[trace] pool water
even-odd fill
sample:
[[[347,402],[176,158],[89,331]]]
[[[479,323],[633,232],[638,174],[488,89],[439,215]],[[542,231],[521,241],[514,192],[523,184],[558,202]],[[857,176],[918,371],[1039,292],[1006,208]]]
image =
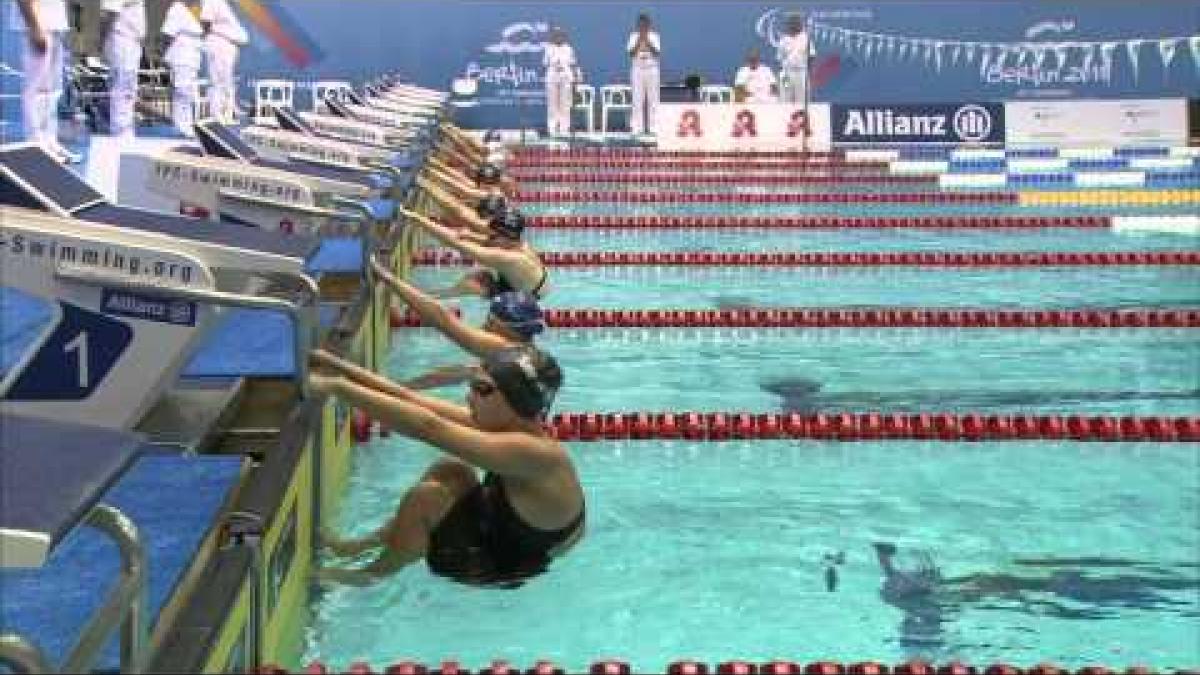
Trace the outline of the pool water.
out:
[[[637,672],[659,672],[670,660],[900,660],[1089,664],[1195,667],[1200,657],[1200,444],[825,442],[780,440],[711,443],[640,441],[571,444],[588,500],[588,535],[548,573],[513,592],[463,587],[433,576],[419,563],[370,589],[332,588],[316,599],[304,657],[330,663],[457,660],[474,670],[500,658],[524,667],[544,657],[575,673],[604,658],[626,659]],[[567,372],[556,411],[950,411],[1200,415],[1200,345],[1194,330],[632,329],[550,331],[543,341]],[[1185,267],[993,269],[554,269],[548,306],[613,308],[775,306],[1179,307],[1200,305],[1198,272]],[[1190,250],[1196,238],[1074,230],[995,232],[936,231],[602,232],[541,230],[533,238],[542,250],[1030,250]],[[403,492],[437,454],[419,443],[392,436],[362,446],[338,521],[348,535],[370,531],[388,519]],[[466,356],[428,329],[398,332],[387,372],[401,380],[436,364],[465,362]],[[886,584],[873,544],[894,542],[905,570],[928,555],[942,580],[928,593],[897,595]],[[447,284],[462,268],[420,268],[417,283],[430,287]],[[572,205],[569,212],[648,213],[667,211],[626,205]],[[479,319],[482,302],[463,301],[468,317]],[[841,207],[841,216],[891,211]],[[945,213],[945,209],[913,207],[914,216]],[[437,393],[461,401],[461,386]]]

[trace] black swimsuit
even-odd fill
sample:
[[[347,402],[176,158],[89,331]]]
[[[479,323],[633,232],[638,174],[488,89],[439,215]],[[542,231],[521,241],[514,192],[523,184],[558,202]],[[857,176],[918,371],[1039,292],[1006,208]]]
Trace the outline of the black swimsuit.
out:
[[[483,286],[486,297],[490,299],[507,292],[513,292],[518,290],[502,275],[495,271],[483,270],[478,277]],[[548,269],[543,266],[541,278],[535,287],[529,292],[536,298],[541,299],[541,293],[548,279]]]
[[[551,553],[574,536],[583,524],[585,516],[583,509],[572,522],[560,529],[545,530],[531,526],[516,512],[507,497],[503,481],[498,474],[488,473],[483,482],[458,500],[431,534],[426,559],[429,569],[436,574],[464,584],[516,588],[529,578],[545,571],[551,559]]]

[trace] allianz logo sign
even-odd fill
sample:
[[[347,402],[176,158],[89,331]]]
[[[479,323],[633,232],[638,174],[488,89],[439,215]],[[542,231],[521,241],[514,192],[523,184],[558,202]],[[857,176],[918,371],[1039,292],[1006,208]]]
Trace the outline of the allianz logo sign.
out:
[[[905,106],[841,107],[842,115],[835,115],[840,139],[845,141],[881,139],[978,142],[990,139],[997,124],[996,118],[986,106],[975,104],[967,104],[959,106]]]

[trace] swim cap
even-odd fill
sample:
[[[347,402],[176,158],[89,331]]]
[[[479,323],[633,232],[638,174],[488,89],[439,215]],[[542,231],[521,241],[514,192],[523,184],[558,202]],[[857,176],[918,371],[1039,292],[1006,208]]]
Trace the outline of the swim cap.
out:
[[[521,291],[510,291],[498,295],[494,297],[490,306],[490,316],[510,329],[518,333],[529,340],[544,331],[546,327],[541,309],[536,298],[531,294]]]
[[[491,163],[484,163],[477,169],[475,178],[479,182],[496,182],[500,180],[503,174],[499,166]]]
[[[491,164],[502,170],[505,168],[507,160],[506,156],[502,148],[489,148],[489,152],[486,158],[486,163]]]
[[[508,210],[508,205],[506,200],[503,196],[496,194],[491,194],[481,198],[476,207],[476,211],[479,216],[490,221],[494,219],[501,214]]]
[[[562,372],[554,358],[531,347],[512,347],[492,353],[482,362],[482,368],[491,378],[500,392],[515,412],[527,419],[536,419],[548,412],[563,381]]]
[[[520,240],[526,225],[524,216],[514,209],[502,211],[494,217],[493,217],[489,224],[492,231],[505,237],[514,240]]]

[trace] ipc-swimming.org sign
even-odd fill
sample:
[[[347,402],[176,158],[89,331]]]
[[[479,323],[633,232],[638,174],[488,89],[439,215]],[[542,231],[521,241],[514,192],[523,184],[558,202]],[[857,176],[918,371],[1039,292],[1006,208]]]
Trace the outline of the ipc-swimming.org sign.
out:
[[[837,143],[878,143],[893,144],[902,143],[999,144],[1005,141],[1004,108],[1002,104],[986,103],[967,103],[963,104],[887,105],[831,105],[833,141]]]

